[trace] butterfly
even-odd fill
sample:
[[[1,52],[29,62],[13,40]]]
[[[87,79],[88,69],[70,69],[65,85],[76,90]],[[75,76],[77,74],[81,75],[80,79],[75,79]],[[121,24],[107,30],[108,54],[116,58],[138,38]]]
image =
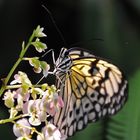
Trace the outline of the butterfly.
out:
[[[53,124],[57,126],[61,133],[67,137],[73,136],[76,132],[85,128],[89,122],[94,122],[103,117],[109,115],[113,115],[119,111],[125,103],[127,99],[128,95],[128,83],[123,73],[118,67],[102,58],[96,56],[89,51],[81,48],[69,48],[71,49],[62,48],[60,52],[59,56],[55,63],[56,86],[60,91],[60,95],[64,102],[64,108],[60,109],[56,114],[53,119]]]

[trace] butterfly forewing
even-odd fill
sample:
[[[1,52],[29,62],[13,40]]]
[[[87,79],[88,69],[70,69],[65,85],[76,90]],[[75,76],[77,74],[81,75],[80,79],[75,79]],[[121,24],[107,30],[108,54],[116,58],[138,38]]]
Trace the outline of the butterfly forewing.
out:
[[[127,97],[127,82],[119,68],[112,64],[104,60],[93,55],[88,51],[78,48],[72,48],[66,51],[68,56],[66,62],[71,62],[71,65],[66,68],[70,70],[62,73],[59,69],[57,72],[60,76],[56,83],[57,88],[60,89],[60,97],[61,95],[65,105],[54,117],[53,123],[60,129],[61,133],[68,137],[73,135],[77,131],[83,129],[89,122],[96,121],[100,118],[107,115],[112,115],[116,113],[123,105],[126,101]]]
[[[72,59],[74,59],[84,57],[94,57],[94,55],[89,51],[82,48],[78,48],[74,47],[76,48],[72,48],[68,50],[67,51]]]

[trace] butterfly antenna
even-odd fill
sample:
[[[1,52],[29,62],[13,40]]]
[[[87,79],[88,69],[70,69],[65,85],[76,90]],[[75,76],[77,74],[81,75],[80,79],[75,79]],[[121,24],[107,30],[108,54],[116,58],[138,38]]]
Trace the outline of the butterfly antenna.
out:
[[[60,36],[62,40],[62,41],[64,44],[64,46],[67,46],[67,44],[62,34],[55,21],[53,17],[51,11],[50,13],[49,9],[44,5],[41,6],[45,9],[49,16],[56,30]]]
[[[48,51],[44,53],[41,57],[44,57],[49,53],[53,51],[53,49],[49,49]]]

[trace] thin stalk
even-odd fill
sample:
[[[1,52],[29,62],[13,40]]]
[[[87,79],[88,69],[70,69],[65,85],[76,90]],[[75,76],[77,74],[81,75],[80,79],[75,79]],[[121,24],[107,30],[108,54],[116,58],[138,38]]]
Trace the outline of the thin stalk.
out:
[[[25,115],[21,115],[11,118],[0,120],[0,124],[4,124],[10,122],[10,123],[15,120],[29,116],[29,114],[23,114]]]
[[[19,85],[7,85],[5,89],[7,90],[10,89],[16,89],[21,87],[20,83]],[[34,87],[32,88],[39,88],[43,86],[41,85],[37,84],[39,85],[32,85],[30,88]]]
[[[21,52],[18,59],[14,65],[11,69],[6,78],[4,79],[3,84],[0,90],[0,97],[2,95],[5,90],[8,83],[16,68],[17,68],[21,61],[22,61],[23,57],[31,44],[34,38],[34,32],[33,32],[30,38],[29,39],[29,40],[25,48],[23,46]]]

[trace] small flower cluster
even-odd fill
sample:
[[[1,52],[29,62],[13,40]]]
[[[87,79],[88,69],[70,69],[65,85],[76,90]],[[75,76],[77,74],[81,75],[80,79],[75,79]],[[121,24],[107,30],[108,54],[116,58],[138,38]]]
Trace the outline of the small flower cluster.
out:
[[[62,137],[60,131],[54,125],[47,121],[49,116],[53,117],[64,105],[62,98],[59,95],[59,89],[55,89],[57,88],[53,85],[49,86],[48,85],[47,83],[33,85],[26,73],[19,71],[16,75],[15,73],[14,80],[10,83],[9,87],[7,84],[7,89],[8,89],[4,94],[3,100],[5,105],[9,110],[10,114],[9,121],[10,122],[14,123],[13,127],[13,131],[18,140],[29,140],[33,139],[34,132],[35,134],[36,132],[36,139],[39,140],[58,140],[62,139]],[[31,58],[26,58],[22,57],[22,60],[28,60],[31,66],[33,66],[34,71],[38,73],[39,72],[43,71],[44,78],[45,77],[47,77],[50,66],[44,61],[40,61],[39,58],[35,57]],[[40,52],[44,51],[47,47],[44,43],[40,42],[40,37],[44,37],[46,36],[43,32],[43,28],[39,28],[41,27],[39,25],[36,30],[33,32],[32,39],[35,37],[35,41],[30,41],[30,45],[34,46],[37,51]],[[25,42],[22,45],[22,51],[25,52],[25,51],[29,45],[25,46]],[[37,128],[37,127],[43,124],[44,124],[40,133]]]
[[[18,84],[19,88],[15,90],[9,90],[5,92],[3,100],[4,100],[5,104],[9,109],[10,114],[10,118],[18,117],[16,116],[19,115],[22,111],[22,116],[28,116],[28,120],[23,118],[17,121],[14,126],[13,129],[14,133],[18,138],[18,140],[26,137],[26,139],[30,139],[31,135],[31,125],[33,126],[37,126],[41,125],[42,121],[46,123],[45,127],[42,130],[42,134],[39,133],[37,137],[38,140],[44,140],[48,138],[49,136],[54,138],[55,140],[55,133],[60,133],[53,124],[48,123],[47,121],[47,117],[51,115],[52,117],[56,114],[58,110],[64,106],[62,99],[58,94],[58,90],[57,92],[55,85],[49,86],[47,84],[43,84],[41,88],[35,87],[34,87],[26,74],[20,71],[14,76],[15,80],[12,81],[11,84],[12,85]],[[55,129],[54,133],[50,132],[50,129]],[[60,134],[56,136],[58,137]]]

